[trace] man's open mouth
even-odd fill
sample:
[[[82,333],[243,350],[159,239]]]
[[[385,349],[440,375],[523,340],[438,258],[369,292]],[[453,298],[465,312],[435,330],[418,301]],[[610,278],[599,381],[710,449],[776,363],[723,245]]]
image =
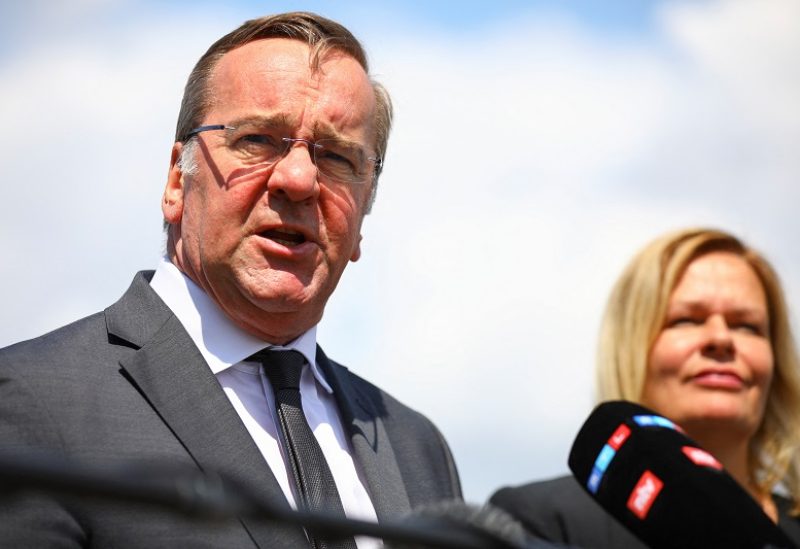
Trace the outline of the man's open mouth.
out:
[[[267,238],[287,247],[293,247],[306,242],[305,236],[299,232],[290,230],[283,230],[273,229],[261,233],[261,236]]]

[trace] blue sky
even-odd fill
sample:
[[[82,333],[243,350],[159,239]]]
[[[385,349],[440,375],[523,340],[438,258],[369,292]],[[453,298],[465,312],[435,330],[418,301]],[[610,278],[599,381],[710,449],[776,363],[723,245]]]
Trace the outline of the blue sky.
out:
[[[665,230],[688,225],[715,225],[734,231],[768,254],[784,278],[792,308],[800,307],[800,255],[797,250],[800,161],[800,4],[792,0],[711,0],[691,2],[401,2],[364,5],[336,2],[132,2],[109,0],[5,2],[0,7],[0,154],[5,193],[0,205],[0,303],[0,346],[28,338],[108,306],[123,292],[136,270],[152,268],[163,250],[159,205],[182,87],[191,66],[212,42],[244,20],[265,13],[297,8],[316,11],[346,24],[366,44],[375,76],[392,92],[397,115],[375,208],[364,224],[363,258],[348,268],[320,326],[319,338],[327,353],[434,419],[452,444],[469,500],[481,501],[495,488],[564,473],[569,444],[592,405],[594,349],[597,325],[607,292],[628,258],[644,243]],[[484,406],[486,390],[497,396],[492,408]]]
[[[650,0],[618,0],[601,4],[592,0],[574,0],[569,2],[532,0],[484,2],[480,1],[442,2],[427,2],[423,0],[408,1],[387,1],[375,3],[321,1],[292,2],[288,1],[254,2],[239,1],[225,3],[224,10],[243,12],[249,17],[254,14],[296,10],[314,11],[339,20],[360,18],[370,20],[381,14],[392,14],[409,21],[426,21],[451,32],[458,33],[481,27],[488,23],[499,22],[516,17],[522,12],[554,11],[584,21],[592,27],[610,29],[641,29],[651,21],[653,11],[661,2]],[[220,3],[212,1],[106,1],[102,0],[73,2],[51,0],[29,2],[25,6],[5,4],[2,11],[7,22],[11,18],[32,21],[48,12],[57,12],[78,18],[129,17],[134,13],[145,14],[172,11],[214,12],[221,9]],[[383,20],[375,18],[375,25],[385,24]]]

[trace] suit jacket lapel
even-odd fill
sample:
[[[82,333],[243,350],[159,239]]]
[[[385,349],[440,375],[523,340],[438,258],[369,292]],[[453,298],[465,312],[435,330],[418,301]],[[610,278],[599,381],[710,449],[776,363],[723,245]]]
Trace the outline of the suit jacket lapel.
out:
[[[367,488],[379,519],[395,518],[410,511],[411,507],[395,454],[382,421],[381,402],[374,402],[374,397],[360,390],[352,383],[346,368],[330,361],[319,347],[317,347],[317,364],[322,368],[331,384],[341,415],[345,430],[349,434],[355,458],[366,478]]]
[[[186,449],[202,470],[222,472],[288,509],[288,504],[272,472],[213,374],[182,325],[150,287],[140,272],[125,297],[105,311],[110,334],[141,348],[131,358],[120,362],[122,366],[151,405]],[[260,546],[302,546],[307,543],[304,533],[298,528],[278,529],[269,523],[243,518],[244,525]]]

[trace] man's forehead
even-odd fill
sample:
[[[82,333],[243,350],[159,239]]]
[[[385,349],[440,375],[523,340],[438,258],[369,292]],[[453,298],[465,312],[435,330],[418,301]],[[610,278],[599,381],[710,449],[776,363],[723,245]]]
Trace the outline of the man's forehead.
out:
[[[360,75],[366,78],[366,72],[356,59],[341,50],[331,49],[319,60],[319,70],[312,65],[313,55],[311,47],[303,41],[287,38],[265,38],[246,43],[224,54],[215,65],[214,73],[223,73],[227,77],[264,73],[293,74],[305,77],[319,78],[330,72],[347,71],[354,75]]]
[[[254,41],[228,52],[219,60],[210,79],[211,111],[225,111],[234,118],[244,121],[250,118],[272,118],[274,126],[293,128],[313,121],[313,127],[309,127],[318,138],[332,136],[348,128],[369,134],[374,121],[375,97],[368,77],[356,59],[340,52],[325,56],[317,73],[311,69],[311,50],[307,44],[298,40],[282,38],[268,38]],[[236,126],[236,121],[230,118],[223,123]],[[302,119],[312,113],[316,113],[308,121]]]

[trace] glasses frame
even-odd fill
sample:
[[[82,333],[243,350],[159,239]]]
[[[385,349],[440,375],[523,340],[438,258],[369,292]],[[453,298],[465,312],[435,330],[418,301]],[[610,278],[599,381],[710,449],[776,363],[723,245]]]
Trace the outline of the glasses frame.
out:
[[[201,125],[186,133],[180,142],[185,143],[202,132],[218,130],[234,130],[234,127],[222,124]],[[312,148],[315,149],[323,147],[316,142],[308,139],[301,138],[281,137],[282,141],[289,144],[299,142],[306,143],[311,153]],[[374,167],[372,179],[375,181],[381,173],[383,165],[383,160],[380,156],[366,157],[366,159],[374,163]],[[311,159],[318,171],[319,169],[316,163],[316,154],[312,153]],[[286,152],[273,163],[274,165],[288,154],[289,147],[288,146]]]

